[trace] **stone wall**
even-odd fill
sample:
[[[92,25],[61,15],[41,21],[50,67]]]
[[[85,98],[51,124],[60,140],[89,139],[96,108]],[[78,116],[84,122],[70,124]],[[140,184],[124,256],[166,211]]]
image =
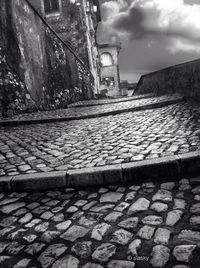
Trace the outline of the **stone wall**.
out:
[[[143,94],[153,92],[157,95],[160,95],[170,93],[181,93],[188,97],[194,98],[200,101],[200,59],[194,61],[188,62],[170,67],[162,70],[145,75],[143,75],[138,83],[136,90],[136,94]]]
[[[24,72],[20,69],[21,59],[21,54],[18,42],[17,34],[14,26],[13,19],[12,6],[12,2],[8,0],[9,1],[1,1],[0,18],[0,87],[1,111],[0,116],[12,115],[12,111],[20,111],[25,110],[26,102],[26,94],[28,94],[25,83],[25,79]]]
[[[87,42],[85,33],[86,29],[84,14],[83,10],[82,5],[78,5],[72,1],[68,0],[60,0],[60,12],[54,14],[54,13],[46,15],[45,13],[43,0],[29,0],[29,1],[45,19],[51,26],[54,30],[67,44],[73,48],[73,49],[85,63],[89,68],[89,64],[87,54]]]
[[[3,116],[9,116],[15,113],[61,108],[67,107],[67,104],[76,101],[91,98],[93,95],[92,78],[86,67],[82,62],[78,60],[54,33],[45,24],[38,15],[27,2],[26,0],[1,0],[0,21],[1,33],[0,48],[0,68],[1,72],[0,81]]]

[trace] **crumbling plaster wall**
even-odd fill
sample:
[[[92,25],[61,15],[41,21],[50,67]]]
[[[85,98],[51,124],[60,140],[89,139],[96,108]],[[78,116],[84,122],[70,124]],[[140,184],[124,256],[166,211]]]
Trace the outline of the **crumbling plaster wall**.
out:
[[[45,33],[42,28],[42,22],[30,8],[25,1],[17,0],[12,1],[13,15],[13,23],[18,39],[18,43],[21,54],[20,68],[22,68],[24,73],[24,78],[26,86],[31,98],[36,102],[40,101],[41,90],[43,86],[43,81],[45,66]]]
[[[1,31],[1,41],[0,60],[5,59],[1,63],[1,74],[0,78],[2,111],[3,116],[10,116],[17,113],[22,112],[53,109],[60,108],[66,108],[68,103],[89,98],[92,96],[92,89],[88,88],[84,83],[80,84],[77,62],[74,56],[42,21],[37,14],[25,0],[2,0],[2,8],[0,12],[1,17],[0,22],[5,26],[3,31]]]

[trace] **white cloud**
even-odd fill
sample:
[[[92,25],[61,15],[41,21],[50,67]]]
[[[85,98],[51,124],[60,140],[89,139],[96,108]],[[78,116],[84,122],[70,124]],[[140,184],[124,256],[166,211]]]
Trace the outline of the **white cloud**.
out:
[[[200,5],[194,4],[195,5],[190,5],[181,0],[118,0],[112,1],[105,2],[102,6],[103,20],[100,30],[100,40],[108,40],[113,36],[117,36],[123,42],[132,39],[146,39],[154,40],[162,38],[168,38],[166,49],[174,53],[178,51],[188,51],[186,52],[195,51],[200,54]]]
[[[194,43],[190,41],[185,39],[178,38],[176,39],[172,39],[171,42],[170,46],[167,46],[167,49],[173,54],[175,54],[179,52],[184,52],[200,54],[200,43]]]

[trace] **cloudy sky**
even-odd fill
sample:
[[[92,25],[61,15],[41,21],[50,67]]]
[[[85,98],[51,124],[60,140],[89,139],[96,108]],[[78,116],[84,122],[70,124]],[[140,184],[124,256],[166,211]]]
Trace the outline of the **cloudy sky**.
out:
[[[120,65],[121,79],[126,79],[133,82],[137,82],[141,74],[147,73],[156,70],[172,65],[198,58],[200,58],[200,0],[99,0],[101,4],[102,21],[98,29],[98,41],[101,43],[109,43],[117,37],[118,41],[122,43],[122,49],[120,55]]]

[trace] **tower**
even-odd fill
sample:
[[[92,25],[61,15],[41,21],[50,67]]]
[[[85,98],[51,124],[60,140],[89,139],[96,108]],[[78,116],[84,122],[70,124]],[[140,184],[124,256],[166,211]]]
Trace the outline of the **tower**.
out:
[[[101,94],[105,94],[105,92],[107,96],[120,96],[120,84],[119,67],[118,56],[121,48],[120,44],[115,43],[117,44],[100,44],[99,46],[99,50],[101,69],[101,77],[100,92]]]

